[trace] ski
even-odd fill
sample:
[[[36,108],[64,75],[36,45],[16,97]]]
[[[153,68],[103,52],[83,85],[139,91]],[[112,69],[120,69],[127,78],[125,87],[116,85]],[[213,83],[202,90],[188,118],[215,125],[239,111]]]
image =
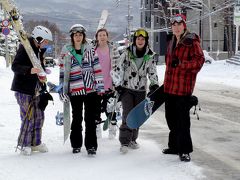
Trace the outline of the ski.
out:
[[[1,0],[2,6],[5,11],[6,11],[10,18],[10,21],[19,38],[27,53],[30,59],[33,66],[40,69],[41,71],[38,75],[38,77],[41,82],[45,82],[47,81],[46,74],[44,70],[41,65],[40,61],[35,54],[30,44],[26,31],[24,29],[20,16],[19,12],[16,6],[8,0]]]

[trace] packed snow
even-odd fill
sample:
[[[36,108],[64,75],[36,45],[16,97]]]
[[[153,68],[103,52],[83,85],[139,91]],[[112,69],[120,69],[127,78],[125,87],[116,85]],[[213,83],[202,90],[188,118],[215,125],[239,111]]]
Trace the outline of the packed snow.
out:
[[[177,156],[169,155],[164,155],[160,152],[165,145],[160,145],[150,139],[144,139],[140,137],[138,141],[141,147],[137,150],[131,150],[125,155],[120,154],[119,149],[120,145],[117,138],[112,140],[108,139],[108,133],[103,131],[103,138],[98,140],[98,149],[96,157],[88,157],[84,146],[80,154],[72,154],[69,141],[63,144],[63,131],[62,126],[57,126],[55,122],[55,116],[58,110],[62,110],[62,104],[59,100],[57,94],[52,94],[54,98],[54,103],[50,102],[45,112],[46,117],[43,132],[43,142],[47,144],[49,151],[48,153],[34,153],[30,156],[19,155],[19,151],[15,152],[15,148],[20,126],[20,121],[19,108],[14,97],[14,93],[10,90],[13,73],[10,68],[6,68],[4,58],[0,56],[0,96],[1,94],[0,109],[1,118],[0,125],[0,180],[24,180],[28,179],[35,180],[54,180],[75,180],[79,179],[100,180],[121,180],[125,179],[138,180],[169,180],[182,179],[187,180],[204,179],[203,169],[197,165],[192,161],[188,163],[180,162]],[[240,87],[240,74],[239,67],[228,64],[224,61],[215,61],[211,64],[205,64],[198,77],[197,82],[203,82],[229,85],[235,87]],[[51,68],[52,72],[48,77],[49,81],[58,83],[58,67]],[[158,66],[158,71],[161,83],[163,78],[165,66]]]

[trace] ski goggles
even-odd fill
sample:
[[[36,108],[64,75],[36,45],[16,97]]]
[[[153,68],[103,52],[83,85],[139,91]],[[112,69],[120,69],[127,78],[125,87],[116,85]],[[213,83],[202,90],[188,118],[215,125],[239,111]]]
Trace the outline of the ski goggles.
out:
[[[148,33],[144,30],[137,30],[134,34],[135,37],[142,36],[145,38],[148,37]]]
[[[185,20],[182,16],[178,15],[175,16],[174,16],[170,19],[170,23],[173,24],[176,22],[178,22],[176,23],[185,22]]]
[[[82,27],[76,27],[72,29],[69,31],[70,34],[74,34],[78,32],[83,33],[85,33],[86,30]]]

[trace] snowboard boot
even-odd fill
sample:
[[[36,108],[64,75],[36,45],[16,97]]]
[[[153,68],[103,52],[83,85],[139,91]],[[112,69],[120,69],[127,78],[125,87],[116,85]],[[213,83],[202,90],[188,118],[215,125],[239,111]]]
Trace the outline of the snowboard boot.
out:
[[[128,146],[129,148],[134,149],[139,149],[140,148],[139,144],[135,141],[131,141]]]
[[[80,153],[81,152],[81,148],[73,148],[72,152],[73,154]]]
[[[125,154],[128,152],[128,146],[126,145],[121,145],[120,149],[120,153]]]
[[[92,156],[96,155],[96,151],[94,147],[93,147],[89,149],[87,149],[88,156]]]
[[[31,149],[33,151],[37,151],[43,153],[48,152],[48,150],[47,146],[43,143],[39,144],[41,145],[36,146],[32,146]]]
[[[179,154],[179,156],[180,160],[186,162],[190,162],[191,160],[190,154],[188,153],[183,154],[185,153],[181,154]]]
[[[20,153],[20,154],[24,155],[29,156],[32,154],[32,150],[31,147],[23,147],[23,148]]]
[[[114,139],[116,137],[117,127],[116,121],[111,121],[110,125],[109,126],[109,136],[108,134],[109,139]]]

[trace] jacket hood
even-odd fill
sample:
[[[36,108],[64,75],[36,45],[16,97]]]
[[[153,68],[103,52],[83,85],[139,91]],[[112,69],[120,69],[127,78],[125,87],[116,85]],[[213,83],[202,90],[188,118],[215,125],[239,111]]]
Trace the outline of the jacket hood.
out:
[[[188,33],[183,37],[182,37],[181,41],[178,43],[181,43],[187,46],[191,46],[193,42],[194,41],[198,41],[200,44],[200,38],[197,34],[193,33]]]

